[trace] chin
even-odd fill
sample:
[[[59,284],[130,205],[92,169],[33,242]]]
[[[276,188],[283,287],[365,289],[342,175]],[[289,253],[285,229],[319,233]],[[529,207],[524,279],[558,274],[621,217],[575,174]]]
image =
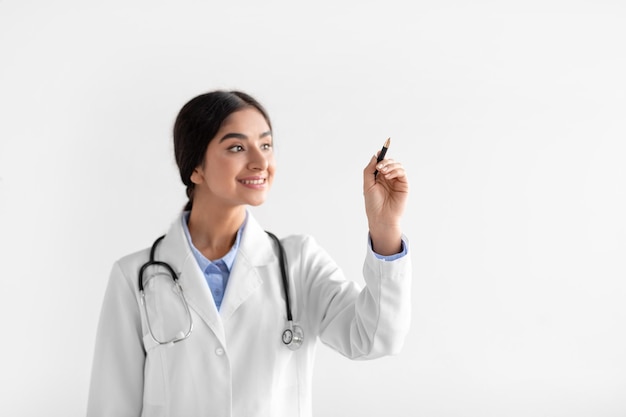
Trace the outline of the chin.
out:
[[[249,206],[253,206],[254,207],[262,205],[267,199],[268,194],[267,190],[263,190],[265,191],[246,195],[243,199]]]
[[[263,200],[259,200],[249,201],[248,204],[250,206],[256,207],[262,205],[265,201],[265,199],[261,199]]]

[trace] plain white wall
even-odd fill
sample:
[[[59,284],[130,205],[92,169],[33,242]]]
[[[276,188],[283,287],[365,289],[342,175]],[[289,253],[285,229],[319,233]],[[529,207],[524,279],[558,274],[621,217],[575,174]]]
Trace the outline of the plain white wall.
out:
[[[626,5],[619,0],[525,1],[379,1],[267,2],[0,0],[0,333],[0,415],[84,415],[96,324],[110,267],[119,256],[144,247],[167,228],[185,199],[172,156],[171,128],[178,109],[192,96],[217,88],[238,88],[252,93],[268,107],[275,126],[279,171],[269,202],[253,211],[265,227],[279,234],[312,233],[353,279],[360,280],[366,226],[361,193],[361,168],[389,135],[393,141],[388,155],[405,163],[413,186],[405,224],[414,263],[413,328],[401,355],[372,362],[351,362],[323,347],[319,350],[314,397],[316,415],[465,417],[476,416],[626,416],[626,170],[626,57]]]

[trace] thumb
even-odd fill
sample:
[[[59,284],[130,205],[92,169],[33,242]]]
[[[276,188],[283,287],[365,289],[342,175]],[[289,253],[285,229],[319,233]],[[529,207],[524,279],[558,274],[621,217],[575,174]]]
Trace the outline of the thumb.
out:
[[[375,185],[376,181],[375,176],[377,160],[378,155],[381,151],[377,151],[377,153],[372,156],[369,162],[363,171],[364,179],[363,185],[365,190],[367,190]]]

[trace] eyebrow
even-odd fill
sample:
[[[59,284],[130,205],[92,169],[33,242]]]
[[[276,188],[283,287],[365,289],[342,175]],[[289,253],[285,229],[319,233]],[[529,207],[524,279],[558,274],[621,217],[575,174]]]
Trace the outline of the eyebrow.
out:
[[[219,141],[220,143],[228,139],[235,138],[235,139],[248,140],[248,138],[246,135],[239,133],[228,133],[221,137]],[[271,131],[266,131],[259,135],[259,138],[262,138],[273,135]]]

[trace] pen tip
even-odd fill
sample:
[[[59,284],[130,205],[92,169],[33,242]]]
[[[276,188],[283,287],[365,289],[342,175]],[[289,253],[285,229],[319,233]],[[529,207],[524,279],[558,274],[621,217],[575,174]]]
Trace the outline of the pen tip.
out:
[[[390,144],[390,138],[387,138],[386,143],[385,141],[384,147],[387,147],[388,148]]]

